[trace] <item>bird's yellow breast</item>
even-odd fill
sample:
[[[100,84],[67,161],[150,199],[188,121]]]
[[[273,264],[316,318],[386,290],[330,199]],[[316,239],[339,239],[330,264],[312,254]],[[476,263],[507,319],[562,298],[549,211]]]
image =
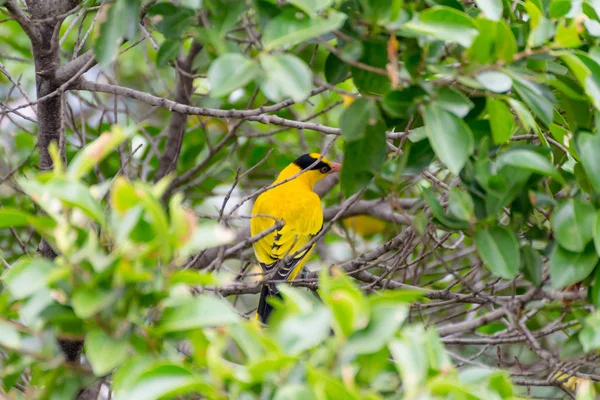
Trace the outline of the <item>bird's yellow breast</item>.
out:
[[[268,265],[273,263],[302,249],[321,228],[323,222],[321,200],[305,182],[295,179],[262,193],[257,199],[253,207],[251,222],[251,232],[252,236],[256,235],[273,226],[278,219],[285,225],[279,230],[271,233],[254,244],[254,251],[259,262]]]

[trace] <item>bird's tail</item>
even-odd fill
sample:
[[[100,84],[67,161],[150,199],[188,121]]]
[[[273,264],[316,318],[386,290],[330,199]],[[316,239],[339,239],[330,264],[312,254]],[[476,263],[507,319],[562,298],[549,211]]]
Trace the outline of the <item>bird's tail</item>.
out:
[[[257,314],[256,318],[261,320],[262,323],[266,323],[273,309],[273,308],[267,301],[268,297],[273,297],[275,296],[281,298],[281,295],[277,289],[274,284],[267,284],[263,285],[261,293],[257,310]]]

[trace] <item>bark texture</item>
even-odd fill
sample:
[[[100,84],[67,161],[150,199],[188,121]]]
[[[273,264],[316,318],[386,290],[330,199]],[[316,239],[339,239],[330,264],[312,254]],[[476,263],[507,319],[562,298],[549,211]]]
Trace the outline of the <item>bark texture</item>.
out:
[[[49,152],[50,143],[55,142],[58,146],[64,164],[66,164],[66,153],[64,137],[63,116],[63,92],[59,90],[61,83],[55,76],[61,66],[58,36],[61,25],[70,11],[79,5],[80,0],[30,0],[26,2],[28,15],[19,7],[16,1],[10,0],[5,5],[27,34],[31,42],[36,75],[37,113],[38,126],[37,137],[37,146],[39,153],[39,170],[49,170],[53,168],[53,162]],[[58,341],[68,362],[80,362],[83,341]],[[43,256],[50,259],[54,259],[56,254],[48,243],[42,239],[38,247],[38,252]]]
[[[159,160],[159,165],[153,180],[157,181],[176,169],[183,139],[187,125],[188,115],[173,111],[167,132],[167,138],[165,146]],[[194,41],[189,51],[187,57],[180,57],[177,61],[177,81],[175,89],[175,101],[182,104],[189,104],[193,86],[192,70],[194,57],[202,50],[202,45]]]

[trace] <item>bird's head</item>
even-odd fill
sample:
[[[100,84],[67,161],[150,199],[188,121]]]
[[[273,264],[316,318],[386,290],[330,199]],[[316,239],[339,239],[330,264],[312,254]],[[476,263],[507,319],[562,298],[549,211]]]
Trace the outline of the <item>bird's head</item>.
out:
[[[318,153],[312,153],[308,154],[304,154],[298,158],[285,169],[284,169],[277,180],[283,180],[295,175],[299,172],[308,168],[311,168],[296,178],[307,183],[312,188],[314,184],[322,179],[326,176],[331,173],[337,172],[341,170],[341,164],[327,160]]]

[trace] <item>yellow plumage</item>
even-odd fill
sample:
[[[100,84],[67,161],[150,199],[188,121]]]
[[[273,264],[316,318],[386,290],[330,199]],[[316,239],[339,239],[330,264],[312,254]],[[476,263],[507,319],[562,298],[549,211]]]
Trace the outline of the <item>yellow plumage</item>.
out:
[[[270,233],[253,244],[255,255],[265,274],[271,272],[275,268],[279,268],[273,280],[293,280],[302,269],[305,261],[314,246],[307,247],[307,245],[321,229],[323,224],[323,213],[320,198],[313,190],[314,184],[331,172],[339,171],[340,165],[323,158],[319,163],[295,178],[263,193],[257,198],[252,211],[251,226],[251,234],[254,236],[272,227],[278,219],[285,225],[278,230]],[[315,152],[300,157],[281,172],[273,184],[277,184],[286,180],[314,164],[321,156]],[[257,314],[265,323],[271,309],[265,300],[270,296],[277,296],[278,292],[274,283],[263,286]],[[281,261],[282,265],[277,264]]]
[[[345,218],[342,223],[348,228],[352,230],[361,236],[366,237],[379,233],[383,232],[387,228],[387,224],[385,222],[373,217],[366,215],[360,215],[352,217]]]

